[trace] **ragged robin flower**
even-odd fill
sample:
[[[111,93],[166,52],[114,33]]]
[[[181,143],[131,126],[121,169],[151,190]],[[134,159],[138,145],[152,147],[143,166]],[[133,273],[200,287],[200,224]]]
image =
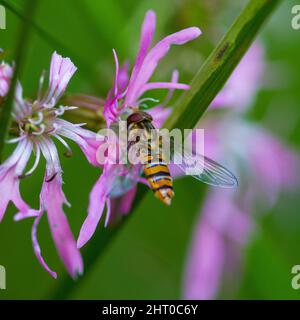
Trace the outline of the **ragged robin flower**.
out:
[[[34,217],[34,221],[32,229],[32,238],[34,251],[40,263],[56,279],[56,273],[50,269],[43,259],[37,237],[37,229],[44,212],[46,212],[53,238],[58,252],[69,274],[74,278],[83,272],[83,266],[82,259],[66,217],[63,211],[63,205],[68,203],[62,189],[62,170],[54,139],[66,146],[67,154],[71,155],[71,150],[64,138],[70,139],[77,143],[91,163],[96,164],[95,153],[97,145],[95,134],[82,128],[82,124],[73,124],[60,118],[66,111],[71,110],[75,107],[69,106],[57,105],[76,69],[70,58],[64,58],[54,52],[51,59],[49,82],[48,90],[43,95],[42,88],[44,76],[41,77],[38,96],[34,101],[23,98],[21,83],[17,84],[14,101],[12,116],[17,128],[18,136],[8,141],[8,143],[17,143],[15,150],[0,166],[0,220],[2,220],[9,202],[13,202],[19,211],[15,216],[15,220]],[[34,210],[22,199],[19,189],[20,180],[33,174],[40,161],[42,155],[46,161],[46,170],[40,196],[40,210]],[[27,165],[31,156],[35,157],[33,167],[26,171]],[[10,75],[6,66],[1,67],[6,68],[3,72],[5,76]]]
[[[104,108],[104,116],[106,120],[107,128],[111,127],[125,115],[130,115],[135,110],[139,110],[141,105],[147,100],[154,100],[142,97],[147,91],[147,98],[149,95],[149,91],[155,89],[167,89],[170,91],[166,102],[150,109],[148,113],[153,117],[153,123],[156,128],[160,128],[166,118],[169,114],[170,110],[164,107],[174,89],[189,90],[189,85],[178,83],[178,72],[174,71],[172,78],[170,82],[149,82],[149,81],[159,62],[168,52],[172,45],[182,45],[198,37],[202,33],[199,29],[195,27],[188,28],[167,36],[150,49],[154,33],[156,21],[155,13],[152,11],[147,11],[144,21],[141,32],[140,44],[137,56],[130,76],[128,76],[127,69],[127,64],[120,68],[116,52],[114,52],[116,67],[116,72],[114,84],[108,95]],[[136,193],[137,183],[143,183],[148,186],[147,180],[140,176],[141,172],[141,165],[135,165],[129,168],[123,165],[107,163],[104,164],[102,174],[91,191],[87,218],[82,226],[77,244],[80,249],[93,235],[106,206],[107,210],[105,224],[107,225],[113,215],[115,210],[119,210],[121,214],[126,214],[129,212]]]

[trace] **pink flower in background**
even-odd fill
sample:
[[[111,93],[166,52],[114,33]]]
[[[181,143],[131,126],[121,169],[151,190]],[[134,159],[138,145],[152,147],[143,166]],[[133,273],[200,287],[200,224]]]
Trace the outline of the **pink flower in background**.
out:
[[[54,138],[61,142],[67,149],[67,154],[71,155],[71,150],[64,138],[71,139],[77,143],[92,164],[96,163],[95,155],[98,144],[96,140],[96,134],[81,128],[82,124],[73,124],[59,118],[65,111],[74,109],[74,107],[62,106],[55,107],[64,92],[76,68],[69,58],[63,58],[55,52],[52,56],[50,68],[49,86],[45,95],[41,95],[43,78],[41,78],[38,98],[33,102],[23,99],[22,88],[19,82],[16,90],[13,111],[13,117],[19,128],[19,136],[7,142],[18,144],[12,155],[0,166],[0,188],[1,192],[0,205],[0,220],[2,220],[8,204],[11,200],[20,212],[15,216],[15,220],[31,217],[35,217],[32,232],[32,238],[35,254],[42,265],[55,279],[57,274],[49,268],[42,257],[37,238],[37,228],[42,215],[46,211],[55,244],[61,258],[71,276],[75,278],[83,272],[83,263],[66,217],[62,208],[63,204],[68,204],[62,189],[62,171],[56,147],[53,141]],[[31,175],[38,165],[42,154],[46,161],[46,171],[40,197],[40,210],[32,210],[22,198],[19,191],[20,179]],[[32,154],[36,157],[32,168],[26,172],[25,169]]]
[[[255,226],[254,216],[257,212],[270,209],[275,204],[280,192],[288,189],[296,184],[296,174],[299,169],[298,159],[295,153],[287,148],[277,139],[263,129],[238,118],[230,120],[225,118],[210,125],[206,131],[206,137],[210,144],[206,151],[206,155],[219,159],[232,167],[239,177],[239,188],[235,190],[222,190],[214,189],[210,191],[202,209],[201,214],[195,228],[185,272],[184,285],[184,299],[211,299],[216,297],[222,284],[231,276],[229,288],[234,289],[239,277],[240,265],[242,250],[249,241],[251,233]]]
[[[240,253],[240,247],[244,245],[248,239],[253,228],[253,223],[248,214],[244,212],[235,204],[234,199],[235,193],[231,190],[214,190],[209,193],[201,213],[199,220],[196,224],[185,272],[184,287],[184,299],[210,299],[216,296],[222,282],[223,274],[224,269],[228,269],[229,274],[233,274],[237,275],[238,267],[236,263]],[[231,280],[230,287],[234,286]]]
[[[210,108],[228,107],[233,108],[237,111],[243,111],[250,106],[257,94],[257,91],[263,83],[263,78],[266,67],[264,59],[264,50],[259,42],[255,42],[250,48],[241,61],[236,69],[235,69],[222,90],[216,97],[212,103]]]
[[[208,116],[204,124],[205,132],[205,151],[207,156],[221,161],[232,168],[239,175],[239,188],[235,190],[210,190],[201,212],[198,222],[196,223],[185,269],[183,295],[187,299],[213,299],[217,296],[223,284],[228,280],[226,288],[235,289],[241,274],[242,249],[248,244],[255,227],[254,217],[256,212],[269,210],[276,202],[280,192],[288,189],[295,185],[299,168],[299,160],[297,155],[286,147],[270,133],[260,127],[242,119],[241,114],[232,115],[228,110],[229,115],[219,119],[214,115]],[[264,67],[262,48],[256,43],[245,56],[225,86],[213,102],[211,107],[224,107],[231,106],[238,111],[244,111],[249,105],[259,88]]]
[[[9,88],[10,83],[13,73],[13,68],[9,65],[3,62],[0,65],[0,97],[4,97],[7,95]]]
[[[202,33],[199,29],[195,27],[188,28],[167,36],[150,49],[151,44],[155,29],[156,19],[154,11],[147,11],[142,27],[139,50],[130,77],[127,74],[127,66],[120,68],[115,50],[114,55],[116,66],[115,82],[107,98],[104,109],[104,114],[108,128],[122,117],[128,115],[147,101],[154,101],[150,98],[141,98],[145,93],[154,89],[167,89],[170,91],[165,102],[158,106],[151,109],[149,113],[153,115],[155,120],[154,124],[159,128],[167,117],[170,111],[163,108],[164,104],[168,102],[174,89],[189,90],[189,85],[178,83],[178,74],[175,70],[170,82],[149,82],[149,81],[159,62],[168,52],[172,45],[181,45],[198,37]],[[114,198],[120,198],[118,208],[124,214],[128,213],[135,195],[137,182],[148,184],[146,180],[140,177],[142,168],[139,164],[129,169],[121,165],[110,165],[109,163],[104,166],[103,172],[93,189],[90,195],[90,202],[88,211],[88,215],[81,229],[78,241],[78,247],[82,247],[92,236],[103,213],[105,204],[107,208],[106,219],[106,224],[108,223],[112,214],[111,211],[117,207]]]

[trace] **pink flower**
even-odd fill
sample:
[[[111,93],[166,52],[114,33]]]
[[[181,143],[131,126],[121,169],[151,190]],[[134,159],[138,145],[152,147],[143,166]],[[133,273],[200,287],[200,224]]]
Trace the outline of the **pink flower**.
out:
[[[0,97],[2,97],[2,98],[6,96],[8,92],[11,78],[12,78],[13,73],[13,69],[7,64],[3,62],[0,65]]]
[[[206,155],[220,159],[239,173],[239,189],[235,190],[211,190],[204,204],[200,218],[194,230],[194,234],[185,272],[184,287],[184,297],[188,299],[211,299],[216,297],[221,286],[230,275],[235,275],[228,286],[234,288],[240,275],[240,262],[242,258],[242,250],[247,244],[255,225],[253,216],[259,208],[267,210],[275,204],[280,192],[294,186],[297,181],[297,172],[299,172],[299,160],[295,153],[287,148],[277,139],[265,130],[236,117],[230,120],[226,117],[220,121],[210,122],[205,138],[206,144]]]
[[[216,97],[211,104],[211,108],[229,107],[233,108],[237,111],[244,111],[245,109],[250,107],[256,95],[258,90],[261,86],[263,77],[266,67],[264,59],[264,52],[261,43],[257,42],[252,45],[230,77],[221,92]]]
[[[205,123],[205,151],[207,156],[221,161],[232,168],[239,174],[239,188],[235,190],[210,190],[207,198],[201,211],[201,215],[194,229],[192,242],[185,270],[183,296],[187,299],[211,299],[216,298],[221,288],[225,286],[227,290],[236,288],[241,272],[242,249],[248,244],[251,235],[255,230],[254,214],[259,210],[268,210],[276,203],[279,193],[292,187],[299,181],[299,159],[296,153],[286,147],[275,137],[264,129],[241,118],[242,113],[232,115],[228,110],[229,116],[219,119],[214,115],[207,117]],[[232,107],[236,110],[244,111],[249,107],[259,88],[265,64],[263,58],[262,46],[255,44],[249,50],[223,89],[212,103],[212,107]]]
[[[224,117],[223,119],[215,119],[208,124],[209,128],[206,132],[205,140],[206,141],[206,154],[219,159],[224,158],[224,155],[230,155],[230,159],[224,159],[225,162],[230,162],[233,167],[240,173],[240,187],[243,191],[247,190],[249,204],[254,202],[258,202],[266,207],[274,205],[281,191],[288,188],[294,187],[298,180],[297,171],[299,163],[298,157],[295,152],[284,146],[281,141],[263,128],[250,122],[237,117],[229,118]]]
[[[234,202],[234,192],[231,190],[213,190],[209,195],[204,205],[201,216],[196,224],[185,272],[184,287],[184,299],[210,299],[215,297],[219,289],[222,282],[223,274],[224,269],[228,269],[230,273],[235,273],[237,268],[232,262],[239,258],[240,252],[240,246],[246,242],[253,228],[253,224],[249,216],[238,207]]]
[[[13,154],[0,166],[0,188],[2,196],[0,200],[0,218],[1,220],[10,201],[12,201],[20,212],[14,218],[18,220],[35,216],[32,232],[32,238],[35,254],[42,265],[55,279],[57,274],[49,268],[42,257],[37,238],[37,230],[38,224],[44,212],[46,212],[55,244],[61,258],[73,279],[83,272],[82,260],[66,217],[62,208],[63,204],[68,204],[62,189],[62,171],[56,147],[53,141],[54,137],[65,146],[70,156],[71,150],[64,138],[72,139],[80,146],[87,158],[92,164],[96,163],[95,155],[98,144],[94,133],[81,128],[82,124],[76,125],[59,118],[65,111],[74,109],[74,107],[64,106],[55,107],[58,101],[64,92],[76,68],[69,58],[63,58],[55,52],[52,56],[50,70],[49,86],[45,95],[41,94],[43,78],[41,78],[38,98],[33,102],[23,99],[22,88],[19,82],[16,90],[13,111],[13,117],[19,128],[19,136],[7,142],[18,144]],[[31,175],[38,165],[42,154],[46,161],[46,171],[40,197],[40,210],[32,210],[21,197],[19,190],[20,179]],[[28,172],[24,171],[33,152],[35,156],[35,161],[33,167]]]
[[[141,33],[140,45],[133,69],[130,76],[127,75],[127,64],[120,69],[116,52],[114,50],[114,55],[116,67],[115,81],[113,87],[110,91],[105,104],[104,113],[108,128],[114,123],[118,121],[123,115],[128,115],[133,112],[133,109],[138,109],[145,101],[153,101],[153,98],[140,98],[147,92],[154,89],[168,89],[170,92],[166,99],[165,103],[169,101],[171,95],[174,89],[189,90],[189,85],[178,83],[178,74],[175,70],[170,82],[149,82],[149,81],[159,62],[167,53],[172,45],[181,45],[198,37],[202,33],[199,29],[195,27],[185,29],[170,35],[159,42],[150,50],[150,47],[154,33],[156,17],[154,11],[148,11],[144,20]],[[91,238],[104,211],[105,204],[107,208],[106,219],[106,225],[110,220],[113,215],[111,211],[116,208],[116,202],[113,200],[118,198],[120,212],[124,214],[128,213],[135,195],[137,182],[140,182],[148,185],[146,180],[140,177],[142,168],[138,165],[128,169],[124,166],[105,164],[102,175],[94,187],[90,195],[90,202],[88,211],[88,215],[81,229],[77,244],[80,248]],[[157,121],[153,124],[160,128],[170,111],[163,108],[164,103],[153,108],[149,113],[154,114]]]

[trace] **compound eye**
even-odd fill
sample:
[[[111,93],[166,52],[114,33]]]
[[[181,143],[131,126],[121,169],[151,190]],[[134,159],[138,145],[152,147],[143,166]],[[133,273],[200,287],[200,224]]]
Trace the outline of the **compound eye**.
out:
[[[127,123],[128,125],[132,123],[135,123],[143,121],[144,119],[143,115],[137,112],[132,114],[127,118]]]

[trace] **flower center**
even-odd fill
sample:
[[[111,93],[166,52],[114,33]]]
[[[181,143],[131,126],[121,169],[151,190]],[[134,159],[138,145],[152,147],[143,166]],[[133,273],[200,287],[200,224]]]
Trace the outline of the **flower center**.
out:
[[[47,108],[40,106],[36,104],[32,104],[30,113],[22,119],[19,123],[20,130],[25,133],[31,135],[39,135],[51,132],[55,130],[54,121],[57,115],[57,110],[51,108]]]

